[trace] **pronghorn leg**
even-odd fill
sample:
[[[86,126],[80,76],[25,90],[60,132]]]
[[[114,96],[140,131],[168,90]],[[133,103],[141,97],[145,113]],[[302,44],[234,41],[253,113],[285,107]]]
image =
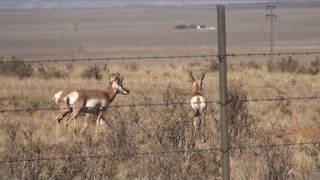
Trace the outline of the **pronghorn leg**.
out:
[[[63,113],[57,115],[55,118],[59,124],[68,114],[72,113],[72,109],[69,108],[68,110],[64,111],[63,112]]]
[[[87,127],[90,122],[89,121],[90,114],[87,113],[85,117],[85,124],[83,128],[81,129],[80,134],[82,134]]]
[[[83,108],[77,108],[79,109],[74,109],[74,110],[71,115],[72,116],[68,117],[68,120],[67,118],[65,124],[64,129],[66,135],[67,133],[66,134],[67,130],[68,125],[71,121],[72,120],[76,121],[77,116],[79,115],[82,109]]]
[[[57,136],[60,136],[60,130],[62,129],[61,126],[61,121],[64,119],[69,119],[69,117],[70,117],[72,112],[68,111],[65,111],[62,115],[58,115],[56,118],[57,122],[58,122],[56,128],[57,126]],[[57,118],[58,116],[59,118],[60,119]]]
[[[76,134],[76,124],[77,118],[74,118],[73,121],[73,130],[75,136]]]
[[[62,114],[56,116],[56,118],[59,124],[63,119],[64,119],[66,115],[71,114],[73,110],[70,104],[69,99],[68,97],[67,99],[67,103],[66,101],[67,109],[63,111],[62,108],[65,108],[63,107],[65,106],[60,104],[59,106],[61,109],[63,113],[60,113]]]
[[[193,117],[193,122],[192,135],[195,140],[197,137],[197,133],[199,125],[198,119],[199,121],[198,117],[194,116],[196,117]]]
[[[97,123],[101,124],[100,123],[101,116],[102,114],[102,110],[99,110],[99,112],[96,122]]]
[[[207,140],[207,137],[204,131],[204,128],[207,127],[206,120],[206,108],[203,112],[203,114],[201,118],[201,127],[202,125],[201,130],[202,141],[204,144]]]
[[[100,109],[99,112],[98,116],[95,123],[96,123],[95,132],[97,135],[98,133],[99,131],[100,133],[100,128],[99,128],[101,124],[101,116],[103,112],[102,113],[102,109]]]

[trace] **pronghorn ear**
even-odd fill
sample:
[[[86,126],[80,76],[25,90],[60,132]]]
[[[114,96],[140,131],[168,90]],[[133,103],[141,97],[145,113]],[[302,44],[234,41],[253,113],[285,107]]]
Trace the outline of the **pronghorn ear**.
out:
[[[202,88],[203,80],[205,76],[206,73],[204,73],[206,72],[202,73],[202,75],[200,83],[200,88]]]
[[[195,79],[191,71],[188,72],[190,77],[192,80],[193,81],[195,81]]]

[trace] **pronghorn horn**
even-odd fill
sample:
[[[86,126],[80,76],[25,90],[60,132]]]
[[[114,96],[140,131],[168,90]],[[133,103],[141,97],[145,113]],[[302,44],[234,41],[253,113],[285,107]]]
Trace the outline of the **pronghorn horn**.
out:
[[[204,73],[206,72],[202,73],[201,81],[203,81],[204,78],[206,73]]]
[[[109,75],[109,80],[110,82],[116,79],[116,75],[113,73]]]
[[[117,77],[118,81],[121,82],[122,82],[123,78],[118,72]]]
[[[189,71],[189,75],[192,80],[195,81],[195,79],[191,71]]]
[[[124,78],[123,76],[120,76],[120,82],[122,82]]]

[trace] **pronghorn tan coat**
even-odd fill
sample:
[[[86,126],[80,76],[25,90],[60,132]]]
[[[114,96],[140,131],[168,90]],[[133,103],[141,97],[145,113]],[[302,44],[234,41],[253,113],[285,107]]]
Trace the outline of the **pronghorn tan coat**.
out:
[[[123,78],[121,78],[119,74],[115,75],[113,74],[109,85],[106,90],[62,90],[54,95],[54,99],[55,103],[62,107],[68,107],[63,113],[59,114],[56,118],[59,124],[67,115],[71,115],[65,119],[65,131],[69,122],[72,120],[76,121],[76,119],[81,112],[86,113],[86,119],[85,124],[83,128],[80,132],[81,133],[84,131],[88,124],[88,119],[90,114],[98,114],[97,123],[101,120],[100,118],[104,116],[103,114],[115,98],[117,94],[123,94],[125,95],[129,93],[129,90],[123,87],[122,82]],[[105,121],[107,119],[101,118]]]

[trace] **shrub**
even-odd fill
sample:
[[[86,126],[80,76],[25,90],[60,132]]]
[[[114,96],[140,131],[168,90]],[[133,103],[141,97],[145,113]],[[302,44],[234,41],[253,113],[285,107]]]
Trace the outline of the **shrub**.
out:
[[[138,69],[138,67],[136,63],[135,62],[131,62],[131,63],[125,65],[125,69],[131,71],[131,72],[139,70]]]
[[[278,63],[277,67],[279,68],[280,72],[287,72],[292,73],[297,71],[299,67],[299,64],[297,60],[295,60],[290,56],[289,55],[288,59],[282,58],[282,60]]]
[[[316,57],[316,59],[314,61],[310,62],[310,65],[313,67],[320,67],[320,58],[318,57]]]
[[[254,129],[256,121],[253,116],[249,113],[246,102],[247,98],[247,93],[243,90],[243,86],[241,83],[237,82],[231,84],[228,90],[228,112],[229,124],[230,144],[233,145],[239,144],[242,145],[248,143],[248,139],[250,139],[254,133]]]
[[[81,74],[81,77],[84,78],[89,78],[87,79],[96,78],[94,79],[98,80],[102,79],[103,76],[100,68],[96,65],[95,66],[91,67],[93,66],[90,67],[90,66],[84,70]]]
[[[217,61],[213,60],[212,60],[210,64],[209,69],[212,71],[218,71],[219,69],[219,63]]]
[[[37,69],[38,72],[40,77],[45,79],[56,78],[63,78],[68,77],[68,74],[67,73],[57,69],[55,67],[51,67],[45,66],[42,64],[40,64],[40,65]],[[70,68],[70,66],[67,67]]]
[[[245,67],[253,69],[261,69],[262,68],[261,65],[257,64],[256,61],[252,61],[254,60],[246,62],[241,62],[240,65],[241,67]]]
[[[265,179],[274,180],[284,179],[288,179],[293,178],[293,171],[292,173],[293,168],[292,153],[288,150],[284,150],[280,148],[276,148],[278,149],[270,149],[266,154],[266,170]]]
[[[33,74],[33,69],[32,65],[27,63],[23,62],[23,60],[15,56],[11,56],[11,62],[7,63],[5,63],[2,61],[0,61],[0,73],[1,75],[10,76],[16,76],[20,78],[27,78],[32,76]]]
[[[267,68],[269,72],[283,72],[294,73],[317,75],[320,71],[320,59],[318,58],[314,61],[310,62],[310,64],[308,65],[300,65],[298,61],[293,59],[290,55],[286,60],[286,58],[282,58],[281,61],[278,62],[268,61]]]

